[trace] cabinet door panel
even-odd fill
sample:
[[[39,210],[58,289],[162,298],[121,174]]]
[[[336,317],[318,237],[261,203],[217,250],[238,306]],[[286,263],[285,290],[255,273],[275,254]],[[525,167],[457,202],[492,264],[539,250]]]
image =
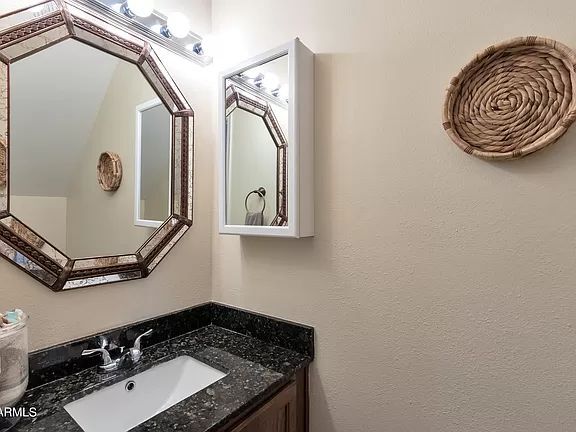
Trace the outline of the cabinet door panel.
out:
[[[297,393],[296,385],[294,382],[261,408],[255,413],[232,430],[232,432],[296,432],[296,399]]]

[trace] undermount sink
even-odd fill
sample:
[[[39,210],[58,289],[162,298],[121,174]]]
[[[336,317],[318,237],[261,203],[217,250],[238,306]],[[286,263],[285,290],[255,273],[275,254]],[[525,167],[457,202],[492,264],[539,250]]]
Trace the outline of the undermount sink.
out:
[[[68,404],[64,408],[80,426],[86,432],[125,432],[131,429],[226,376],[226,374],[203,363],[189,356],[182,356],[156,366],[148,370]]]

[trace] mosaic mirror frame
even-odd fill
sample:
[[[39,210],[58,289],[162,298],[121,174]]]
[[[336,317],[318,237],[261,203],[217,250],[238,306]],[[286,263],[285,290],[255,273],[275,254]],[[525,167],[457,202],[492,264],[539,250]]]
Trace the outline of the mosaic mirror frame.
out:
[[[150,274],[192,225],[193,213],[193,147],[194,113],[149,43],[138,37],[105,21],[102,16],[83,5],[66,0],[53,0],[42,2],[0,16],[0,255],[11,263],[54,291],[60,291],[145,278]],[[10,194],[9,73],[11,64],[67,39],[73,39],[94,47],[137,66],[168,110],[173,119],[172,144],[172,182],[171,215],[136,252],[131,254],[75,259],[67,256],[10,212]]]
[[[226,97],[225,114],[228,119],[235,109],[240,109],[257,116],[262,119],[277,149],[277,161],[276,170],[277,174],[276,187],[276,214],[270,226],[285,226],[288,224],[287,197],[287,152],[288,141],[278,121],[270,104],[247,91],[242,90],[237,85],[231,84],[226,88]]]

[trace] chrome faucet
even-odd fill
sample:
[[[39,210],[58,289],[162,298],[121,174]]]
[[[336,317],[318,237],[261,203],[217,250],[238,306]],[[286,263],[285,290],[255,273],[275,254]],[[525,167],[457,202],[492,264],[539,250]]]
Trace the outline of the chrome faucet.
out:
[[[98,366],[98,372],[103,373],[108,373],[129,367],[136,364],[140,361],[142,356],[141,347],[141,339],[152,334],[154,330],[150,329],[136,338],[135,342],[133,347],[125,351],[123,347],[121,349],[123,354],[117,359],[113,360],[108,350],[104,347],[93,349],[85,350],[82,352],[82,356],[91,355],[97,353],[101,354],[103,360],[103,364]]]

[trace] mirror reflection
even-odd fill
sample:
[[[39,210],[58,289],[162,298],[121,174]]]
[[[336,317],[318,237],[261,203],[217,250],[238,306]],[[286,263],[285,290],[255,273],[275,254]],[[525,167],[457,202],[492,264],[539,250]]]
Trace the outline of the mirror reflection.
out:
[[[67,40],[17,62],[11,66],[10,83],[10,131],[11,137],[10,160],[10,211],[72,258],[134,253],[154,231],[154,227],[135,224],[138,217],[157,221],[166,219],[169,213],[170,155],[170,116],[164,105],[156,105],[142,115],[141,141],[142,145],[141,194],[136,196],[136,160],[137,108],[158,97],[136,66],[75,40]],[[96,173],[100,155],[107,152],[118,155],[122,170],[121,185],[114,191],[106,191],[100,186]],[[141,215],[136,213],[135,202],[141,202]]]
[[[287,152],[289,88],[288,73],[288,56],[285,55],[226,79],[226,224],[233,225],[283,226],[288,224],[287,213]]]
[[[170,213],[170,177],[171,137],[172,123],[170,115],[159,99],[154,99],[137,107],[136,170],[136,195],[135,209],[136,219],[135,224],[141,226],[158,227],[166,220]]]

